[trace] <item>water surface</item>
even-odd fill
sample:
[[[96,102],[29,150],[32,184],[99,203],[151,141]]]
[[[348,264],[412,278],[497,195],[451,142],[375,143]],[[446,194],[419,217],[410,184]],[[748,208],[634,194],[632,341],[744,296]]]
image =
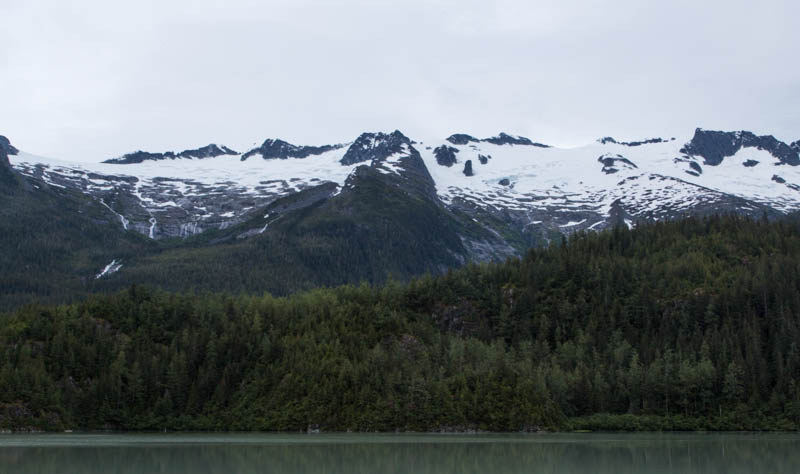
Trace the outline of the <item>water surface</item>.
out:
[[[800,473],[800,434],[598,434],[465,435],[351,434],[289,435],[285,434],[199,434],[0,434],[0,473],[245,473],[479,473],[483,474],[528,473]]]

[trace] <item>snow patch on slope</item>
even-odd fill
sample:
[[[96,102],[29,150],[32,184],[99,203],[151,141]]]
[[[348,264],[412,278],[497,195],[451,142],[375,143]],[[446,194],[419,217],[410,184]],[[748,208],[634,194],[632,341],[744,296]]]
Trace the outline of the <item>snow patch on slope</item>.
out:
[[[122,263],[114,259],[109,264],[104,267],[102,271],[95,276],[95,279],[100,279],[100,278],[114,273],[118,271],[122,268]]]

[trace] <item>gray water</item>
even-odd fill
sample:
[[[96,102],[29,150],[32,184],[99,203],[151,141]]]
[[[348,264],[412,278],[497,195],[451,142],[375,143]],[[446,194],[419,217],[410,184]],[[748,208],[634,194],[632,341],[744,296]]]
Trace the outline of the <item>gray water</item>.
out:
[[[528,473],[800,473],[800,434],[562,434],[494,435],[323,434],[317,435],[255,434],[199,434],[0,434],[0,473],[311,473],[479,473],[483,474]]]

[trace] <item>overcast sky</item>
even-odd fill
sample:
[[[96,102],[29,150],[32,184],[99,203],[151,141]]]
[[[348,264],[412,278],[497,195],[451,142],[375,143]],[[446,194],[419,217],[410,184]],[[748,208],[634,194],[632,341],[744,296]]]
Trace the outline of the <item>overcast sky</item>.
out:
[[[457,131],[486,137],[503,130],[555,145],[576,146],[608,134],[622,139],[690,135],[696,126],[712,129],[747,129],[792,141],[800,139],[800,2],[787,0],[597,1],[553,0],[333,1],[305,0],[69,1],[3,0],[0,36],[0,133],[27,152],[82,161],[104,159],[138,149],[155,151],[191,149],[214,141],[242,150],[275,136],[301,145],[352,141],[360,132],[401,130],[414,139],[443,138]]]

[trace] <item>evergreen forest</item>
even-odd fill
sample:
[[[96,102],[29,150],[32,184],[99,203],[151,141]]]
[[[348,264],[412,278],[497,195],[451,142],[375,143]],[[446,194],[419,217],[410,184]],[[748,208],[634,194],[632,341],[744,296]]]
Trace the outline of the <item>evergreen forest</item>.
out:
[[[62,305],[31,304],[0,314],[0,429],[223,430],[424,431],[643,430],[796,430],[800,421],[800,222],[723,216],[648,223],[596,233],[578,233],[504,262],[468,265],[437,276],[424,276],[408,281],[320,288],[284,296],[248,293],[172,292],[140,285]]]

